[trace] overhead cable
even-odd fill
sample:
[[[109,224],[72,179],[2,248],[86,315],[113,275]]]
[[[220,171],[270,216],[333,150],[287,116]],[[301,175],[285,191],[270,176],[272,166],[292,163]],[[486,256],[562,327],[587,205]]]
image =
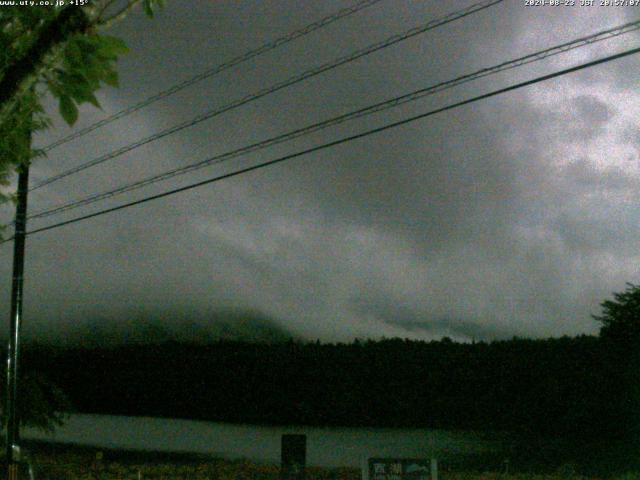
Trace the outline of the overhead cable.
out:
[[[592,34],[489,67],[483,68],[474,72],[393,98],[317,123],[301,128],[240,148],[217,155],[189,165],[180,167],[133,182],[111,190],[95,194],[32,214],[27,219],[43,218],[87,205],[181,175],[251,153],[352,120],[393,108],[475,80],[538,61],[601,41],[616,37],[640,29],[640,20]]]
[[[382,1],[383,0],[363,0],[349,7],[342,9],[304,27],[294,31],[234,58],[191,77],[105,118],[58,140],[42,148],[45,153],[68,142],[81,137],[99,128],[131,114],[149,105],[176,93],[188,87],[256,57],[278,48],[297,39],[320,29]]]
[[[170,135],[237,108],[298,83],[356,60],[443,25],[453,22],[502,2],[505,0],[485,0],[426,23],[420,26],[410,29],[402,34],[398,34],[334,60],[311,69],[229,103],[223,106],[199,115],[193,118],[127,145],[39,182],[29,189],[32,191],[72,175],[120,156],[142,146]]]
[[[629,50],[548,74],[526,81],[518,83],[436,109],[379,127],[287,155],[248,167],[214,177],[185,186],[92,213],[29,231],[26,235],[31,235],[50,230],[131,207],[186,191],[280,163],[332,147],[343,144],[407,124],[447,111],[505,93],[598,65],[640,53],[640,46]],[[11,240],[10,238],[0,243],[5,243]]]

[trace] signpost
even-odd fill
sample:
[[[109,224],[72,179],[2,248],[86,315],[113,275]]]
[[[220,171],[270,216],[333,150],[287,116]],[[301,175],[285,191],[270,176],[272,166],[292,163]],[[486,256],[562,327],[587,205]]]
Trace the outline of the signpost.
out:
[[[281,480],[305,480],[306,455],[306,435],[296,434],[284,434],[281,439]]]
[[[437,464],[435,459],[402,459],[380,458],[370,458],[368,461],[368,480],[437,480]]]

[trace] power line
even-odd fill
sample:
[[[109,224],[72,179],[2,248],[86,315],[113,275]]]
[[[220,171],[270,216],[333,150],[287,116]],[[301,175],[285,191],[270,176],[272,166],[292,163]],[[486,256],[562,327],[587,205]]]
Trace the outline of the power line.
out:
[[[37,189],[71,175],[105,162],[147,144],[249,103],[288,87],[383,49],[443,25],[450,23],[488,8],[505,0],[485,0],[426,23],[400,34],[391,37],[309,70],[239,99],[216,109],[203,113],[191,119],[127,145],[94,159],[43,180],[32,187],[30,191]]]
[[[350,16],[383,0],[364,0],[352,6],[340,10],[306,26],[274,40],[223,63],[204,71],[151,96],[108,117],[58,140],[42,148],[45,153],[61,145],[85,135],[99,128],[115,121],[201,81],[216,75],[228,69],[282,46],[331,24],[338,20]]]
[[[640,29],[640,20],[605,30],[552,47],[489,67],[471,73],[390,99],[317,123],[276,136],[241,148],[226,152],[186,166],[177,168],[103,192],[32,214],[27,219],[42,218],[90,204],[128,192],[162,181],[235,158],[343,123],[351,120],[387,110],[478,79],[548,58],[552,56],[619,36]]]
[[[229,178],[329,148],[378,133],[394,128],[440,113],[508,92],[601,64],[639,53],[640,53],[640,46],[620,53],[548,74],[458,102],[395,122],[310,148],[225,174],[138,200],[85,215],[30,231],[26,235],[31,235],[85,220],[165,197]],[[5,243],[13,239],[10,238],[0,243]]]
[[[71,175],[105,162],[154,141],[192,126],[285,88],[373,53],[420,34],[490,7],[505,0],[487,0],[451,13],[441,18],[430,21],[423,25],[411,29],[401,34],[395,35],[327,63],[311,69],[218,108],[204,113],[179,124],[125,146],[37,183],[30,190],[37,189]]]

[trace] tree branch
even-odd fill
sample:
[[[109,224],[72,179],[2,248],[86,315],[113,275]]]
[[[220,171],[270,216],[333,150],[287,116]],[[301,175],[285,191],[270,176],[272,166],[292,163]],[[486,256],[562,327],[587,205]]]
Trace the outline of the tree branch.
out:
[[[58,45],[64,42],[71,36],[77,33],[85,33],[91,26],[91,22],[83,8],[71,5],[63,9],[59,15],[45,24],[40,30],[36,42],[5,69],[5,74],[0,80],[0,119],[11,102],[28,84],[29,77],[36,73],[42,65],[45,57]]]
[[[101,20],[102,15],[115,3],[119,0],[106,0],[104,3],[97,12],[94,17],[95,19],[98,24]]]
[[[125,6],[117,12],[108,18],[102,20],[98,17],[97,25],[101,27],[107,27],[115,22],[120,20],[126,16],[141,0],[129,0]],[[104,13],[104,9],[101,13]]]

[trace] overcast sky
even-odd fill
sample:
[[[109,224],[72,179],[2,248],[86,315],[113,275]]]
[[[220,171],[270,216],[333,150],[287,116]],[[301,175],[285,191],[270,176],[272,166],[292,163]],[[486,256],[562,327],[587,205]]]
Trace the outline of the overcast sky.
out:
[[[26,246],[25,329],[35,336],[57,338],[82,321],[98,317],[107,324],[153,313],[171,323],[175,311],[206,319],[208,312],[229,308],[261,312],[298,335],[326,340],[390,336],[430,339],[446,335],[460,340],[504,338],[514,335],[540,337],[596,333],[599,303],[638,278],[640,243],[637,193],[640,186],[640,56],[637,55],[466,106],[366,138],[214,184],[30,237]],[[527,7],[523,0],[508,1],[328,72],[30,194],[30,211],[36,211],[211,156],[361,107],[640,17],[639,7]],[[83,106],[77,128],[81,128],[167,87],[351,4],[347,1],[171,1],[152,21],[136,12],[111,31],[126,41],[132,51],[120,60],[121,88],[100,90],[103,111]],[[32,166],[32,183],[354,50],[473,3],[469,1],[384,0],[377,5],[194,86],[57,149]],[[29,224],[35,228],[290,153],[549,72],[640,45],[640,35],[630,34],[465,85],[408,105],[177,178],[102,203]],[[0,248],[0,314],[8,318],[12,250],[7,243]],[[60,120],[51,101],[55,127],[35,139],[42,146],[73,131]],[[5,221],[14,215],[6,205],[0,213]]]

